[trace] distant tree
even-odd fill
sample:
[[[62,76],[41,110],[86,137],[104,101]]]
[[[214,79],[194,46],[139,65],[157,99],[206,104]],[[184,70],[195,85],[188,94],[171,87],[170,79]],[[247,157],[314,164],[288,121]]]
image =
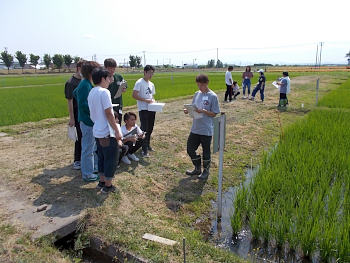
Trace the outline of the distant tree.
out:
[[[223,62],[219,61],[221,60],[219,58],[217,61],[216,67],[219,68],[223,68]]]
[[[129,57],[129,64],[131,68],[136,67],[137,63],[137,60],[135,56],[131,55]]]
[[[38,62],[40,58],[40,56],[32,54],[30,54],[30,58],[29,62],[33,65],[34,65],[35,69],[35,74],[36,72],[36,67],[38,64]]]
[[[68,67],[70,73],[70,65],[72,64],[73,58],[69,55],[68,54],[63,56],[64,60],[64,62]]]
[[[8,69],[8,73],[10,73],[9,68],[12,65],[13,61],[13,56],[7,52],[7,50],[4,51],[0,53],[1,57],[0,59],[5,63],[5,65]]]
[[[215,64],[215,60],[211,59],[212,60],[209,60],[207,64],[207,68],[213,68]]]
[[[59,73],[60,71],[60,70],[62,67],[64,59],[62,55],[60,54],[55,54],[52,58],[53,63],[56,67],[57,68],[59,69]]]
[[[19,64],[20,65],[22,69],[22,73],[23,73],[23,69],[27,61],[27,59],[26,55],[21,52],[22,51],[17,51],[15,54],[16,59],[18,60]]]
[[[48,54],[44,54],[44,58],[42,59],[44,59],[44,63],[46,67],[48,69],[48,73],[50,68],[51,63],[51,59],[52,60],[50,55]]]
[[[347,59],[348,61],[348,65],[350,65],[350,52],[348,53],[347,53],[345,57],[349,58]]]
[[[75,64],[79,63],[78,62],[81,58],[78,56],[74,56],[73,59]]]
[[[143,65],[141,63],[142,57],[140,56],[139,58],[136,54],[136,63],[138,68],[139,68]]]

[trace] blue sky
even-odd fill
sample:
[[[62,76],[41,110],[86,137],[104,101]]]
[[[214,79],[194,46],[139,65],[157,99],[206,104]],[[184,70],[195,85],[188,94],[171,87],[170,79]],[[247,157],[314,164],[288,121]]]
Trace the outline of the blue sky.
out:
[[[98,62],[102,63],[105,58],[114,57],[120,65],[129,60],[129,55],[145,56],[147,64],[158,65],[171,63],[175,65],[190,64],[207,64],[208,60],[219,58],[223,63],[243,65],[258,63],[282,64],[315,63],[317,46],[323,41],[321,62],[334,63],[348,63],[344,55],[350,51],[350,36],[348,32],[350,1],[335,0],[331,1],[272,1],[230,1],[218,0],[214,1],[182,0],[173,1],[155,0],[151,1],[87,0],[1,0],[0,5],[2,26],[0,40],[0,51],[7,47],[9,53],[13,54],[18,50],[28,55],[32,53],[41,57],[45,54],[65,54],[76,55],[89,60],[96,54]]]

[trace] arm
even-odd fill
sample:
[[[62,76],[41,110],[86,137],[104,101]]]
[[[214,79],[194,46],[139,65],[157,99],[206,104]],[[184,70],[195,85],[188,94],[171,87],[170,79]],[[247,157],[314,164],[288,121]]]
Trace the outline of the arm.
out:
[[[139,101],[142,101],[148,103],[152,103],[153,101],[153,97],[152,95],[152,99],[146,99],[140,96],[139,95],[138,93],[140,92],[136,90],[133,90],[132,97],[133,98]]]
[[[69,117],[70,117],[68,125],[71,127],[75,126],[74,112],[73,105],[73,99],[67,99],[67,104],[69,113]]]
[[[108,121],[111,126],[115,132],[116,138],[118,140],[120,140],[122,137],[116,124],[116,123],[113,112],[111,107],[106,109],[105,108],[105,113]]]

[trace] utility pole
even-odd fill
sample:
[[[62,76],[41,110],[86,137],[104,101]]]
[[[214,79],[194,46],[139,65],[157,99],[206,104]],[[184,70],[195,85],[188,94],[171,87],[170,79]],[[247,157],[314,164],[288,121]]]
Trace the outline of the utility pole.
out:
[[[145,53],[147,51],[143,51],[144,55],[144,66],[146,66],[146,62]]]
[[[316,57],[315,70],[317,66],[318,54],[318,44],[317,47]]]
[[[322,50],[322,46],[324,43],[325,42],[320,42],[321,47],[320,48],[320,54],[319,63],[319,67],[321,67],[321,56]]]
[[[217,70],[218,68],[218,47],[217,49]]]

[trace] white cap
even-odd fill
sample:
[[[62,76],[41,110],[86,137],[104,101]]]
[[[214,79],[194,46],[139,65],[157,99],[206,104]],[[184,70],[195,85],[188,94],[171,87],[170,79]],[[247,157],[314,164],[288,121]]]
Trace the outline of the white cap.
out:
[[[258,72],[261,73],[259,72],[264,72],[264,70],[263,69],[259,69]]]

